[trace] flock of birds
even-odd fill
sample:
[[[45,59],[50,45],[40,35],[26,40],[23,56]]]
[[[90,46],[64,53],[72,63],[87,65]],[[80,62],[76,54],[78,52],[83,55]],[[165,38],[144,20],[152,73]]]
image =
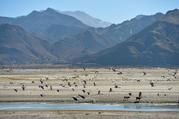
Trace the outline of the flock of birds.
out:
[[[86,95],[90,95],[90,92],[86,90],[87,82],[86,80],[82,80],[82,84],[83,88],[81,89],[82,93],[72,97],[73,100],[77,102],[80,100],[78,99],[86,99]],[[56,92],[60,92],[60,89],[53,89],[53,85],[48,84],[46,81],[50,80],[49,79],[48,77],[45,77],[45,79],[40,79],[39,82],[38,88],[42,90],[45,90],[43,89],[47,88],[51,90],[56,90]],[[75,82],[72,83],[67,80],[69,79],[64,79],[65,84],[59,84],[59,86],[64,87],[70,87],[70,88],[73,92],[77,89],[74,88],[78,87],[78,84]],[[139,93],[138,91],[138,95],[139,96],[135,97],[135,103],[139,103],[143,97],[142,94],[141,90]],[[130,91],[127,96],[126,94],[123,98],[123,100],[124,102],[129,100],[133,95]],[[113,71],[113,72],[117,72],[117,75],[122,75],[123,73],[124,72],[118,71],[116,70],[118,69],[112,68],[109,69]],[[177,70],[175,70],[172,74],[173,78],[175,78],[176,80]],[[154,87],[155,86],[155,82],[154,81],[150,81],[149,83],[151,87]],[[21,88],[24,92],[26,89],[25,85],[23,84],[22,83]],[[96,77],[99,72],[100,71],[95,71],[95,75],[96,74],[94,78],[96,78]],[[98,90],[97,93],[97,95],[101,95],[101,90]],[[142,72],[143,76],[146,76],[147,74],[147,72]],[[92,83],[94,87],[97,86],[96,82],[94,82]],[[113,92],[113,88],[109,88],[109,92]],[[40,97],[44,97],[45,96],[42,92],[40,95]],[[118,88],[118,84],[117,86],[115,83],[114,88]],[[18,92],[19,89],[14,89],[15,92]],[[167,77],[163,75],[160,77],[165,78]],[[33,84],[36,82],[34,81],[30,82]],[[168,88],[168,90],[172,90],[172,86],[171,88]],[[86,68],[83,68],[84,71],[86,71]],[[140,82],[140,80],[137,80],[137,82]],[[160,96],[159,92],[157,95]],[[9,83],[12,84],[12,82]],[[166,94],[163,95],[166,96]],[[169,73],[169,70],[168,71]],[[66,84],[68,85],[65,85]]]

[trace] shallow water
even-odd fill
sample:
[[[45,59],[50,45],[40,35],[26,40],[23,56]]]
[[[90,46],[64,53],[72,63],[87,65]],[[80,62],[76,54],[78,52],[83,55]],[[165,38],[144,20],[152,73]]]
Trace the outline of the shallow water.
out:
[[[139,104],[141,103],[133,104],[67,104],[49,103],[0,103],[0,110],[113,110],[130,111],[151,111],[149,112],[160,111],[179,112],[179,105],[177,104],[144,104],[146,103]]]

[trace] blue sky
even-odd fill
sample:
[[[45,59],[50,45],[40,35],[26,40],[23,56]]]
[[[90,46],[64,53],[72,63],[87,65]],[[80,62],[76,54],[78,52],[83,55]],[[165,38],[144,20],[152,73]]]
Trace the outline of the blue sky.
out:
[[[179,0],[0,0],[0,16],[7,16],[14,17],[28,14],[29,13],[33,10],[43,10],[49,7],[59,10],[64,11],[74,11],[78,10],[83,11],[91,15],[92,16],[99,18],[103,20],[108,21],[115,23],[119,23],[125,20],[130,19],[136,16],[136,15],[143,14],[148,15],[153,14],[157,12],[160,12],[164,13],[169,10],[175,9],[175,8],[179,9]]]

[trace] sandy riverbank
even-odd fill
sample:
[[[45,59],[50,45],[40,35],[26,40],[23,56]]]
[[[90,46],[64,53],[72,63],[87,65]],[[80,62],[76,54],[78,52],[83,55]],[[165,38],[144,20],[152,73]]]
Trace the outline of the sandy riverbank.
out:
[[[179,113],[177,112],[130,112],[112,111],[85,111],[81,110],[77,111],[73,111],[67,110],[69,111],[0,111],[0,119],[50,119],[85,119],[83,118],[88,119],[176,119],[179,117]]]
[[[110,103],[131,102],[135,102],[140,92],[142,92],[142,94],[140,102],[154,103],[171,102],[178,102],[179,98],[179,73],[174,69],[164,69],[160,68],[150,69],[128,68],[117,69],[115,71],[108,69],[86,69],[85,71],[82,69],[71,69],[66,68],[62,69],[14,69],[10,71],[3,69],[0,70],[0,102],[15,101],[45,101],[50,102],[73,103],[83,102],[104,103]],[[76,97],[78,101],[76,101],[71,97]],[[124,101],[124,97],[129,97],[128,99]],[[86,98],[79,97],[78,95],[84,96]],[[155,84],[152,88],[151,82]],[[24,90],[22,89],[24,85]],[[174,76],[175,71],[176,75]]]

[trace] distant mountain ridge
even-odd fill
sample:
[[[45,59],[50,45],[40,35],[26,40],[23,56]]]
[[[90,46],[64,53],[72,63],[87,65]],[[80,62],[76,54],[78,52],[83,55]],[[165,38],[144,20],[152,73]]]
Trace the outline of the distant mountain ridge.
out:
[[[174,11],[170,11],[158,21],[151,25],[146,28],[140,32],[132,36],[127,40],[115,46],[100,52],[94,55],[92,55],[83,59],[83,62],[90,63],[94,63],[99,65],[103,65],[134,66],[165,66],[163,67],[170,66],[179,66],[179,25],[177,21],[179,20],[179,10],[172,10]]]
[[[175,24],[179,24],[179,10],[177,9],[175,9],[167,12],[165,17],[162,19],[160,20],[163,21]]]
[[[107,48],[109,48],[119,43],[124,41],[128,38],[136,33],[137,33],[142,30],[146,27],[152,24],[158,20],[164,15],[160,13],[157,13],[157,14],[149,16],[142,15],[144,16],[140,19],[137,19],[135,18],[128,21],[126,21],[120,24],[114,25],[104,28],[89,28],[85,31],[75,35],[69,37],[65,37],[61,40],[55,43],[55,44],[52,51],[54,54],[59,56],[59,58],[63,58],[62,59],[67,61],[70,60],[70,61],[79,57],[82,57],[86,55],[94,54]],[[94,46],[92,47],[88,47],[86,44],[90,45],[88,46]],[[76,45],[71,45],[71,44],[75,44]],[[130,31],[133,30],[133,32]]]
[[[35,33],[40,37],[50,42],[55,42],[65,35],[73,35],[81,32],[82,31],[86,30],[89,26],[86,25],[82,23],[82,22],[75,18],[67,15],[62,14],[55,10],[51,8],[47,8],[46,10],[40,11],[33,11],[29,14],[27,16],[23,16],[15,18],[0,17],[0,24],[5,23],[13,24],[14,25],[18,25],[25,29],[27,31],[33,33]],[[62,32],[62,29],[66,29],[65,32]],[[57,37],[53,37],[53,36],[55,33]],[[56,29],[58,27],[60,28]],[[55,25],[55,28],[53,28],[54,27]]]
[[[104,21],[101,20],[93,17],[89,15],[88,14],[81,11],[62,11],[64,12],[60,12],[67,15],[72,16],[76,18],[85,24],[92,27],[99,28],[97,27],[102,27],[102,28],[110,26],[112,23],[111,23]]]
[[[157,14],[146,16],[148,15],[141,15],[143,16],[139,18],[138,16],[134,18],[133,18],[130,20],[125,21],[119,24],[114,24],[100,31],[100,35],[101,34],[106,37],[112,40],[113,41],[118,43],[124,41],[130,37],[131,36],[137,33],[145,28],[150,25],[157,21],[162,17],[163,17],[163,14],[161,13],[155,13]]]
[[[103,66],[109,65],[130,66],[178,66],[178,43],[179,33],[178,26],[179,14],[177,9],[170,11],[165,14],[159,13],[147,16],[145,15],[140,15],[130,20],[125,21],[119,24],[114,24],[105,28],[95,28],[86,25],[79,20],[71,16],[65,15],[53,9],[49,8],[42,11],[34,11],[26,16],[18,17],[16,18],[0,17],[0,65],[7,64],[28,64],[35,63],[33,64],[60,63],[90,63]]]

